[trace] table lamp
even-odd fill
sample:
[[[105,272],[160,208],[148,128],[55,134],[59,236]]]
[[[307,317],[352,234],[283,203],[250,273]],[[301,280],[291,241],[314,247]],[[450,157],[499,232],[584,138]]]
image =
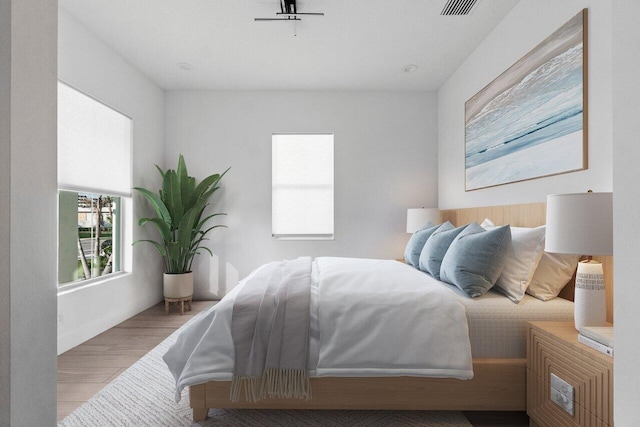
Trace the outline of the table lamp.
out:
[[[423,227],[427,222],[431,222],[434,224],[440,224],[440,212],[438,208],[426,208],[411,208],[407,210],[407,233],[413,233]]]
[[[604,276],[602,264],[591,259],[593,255],[613,256],[613,218],[612,206],[613,196],[612,192],[602,193],[587,192],[587,193],[552,195],[547,196],[545,251],[555,253],[586,255],[587,259],[579,262],[576,274],[574,305],[574,316],[575,326],[578,331],[584,326],[601,326],[606,324],[606,302]]]

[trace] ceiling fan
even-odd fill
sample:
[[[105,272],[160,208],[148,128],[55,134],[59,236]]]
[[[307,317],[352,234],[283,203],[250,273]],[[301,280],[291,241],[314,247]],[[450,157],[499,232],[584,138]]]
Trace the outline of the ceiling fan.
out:
[[[324,16],[324,13],[319,13],[299,12],[297,7],[296,0],[280,0],[280,7],[281,11],[276,13],[277,17],[273,18],[253,18],[257,21],[301,21],[301,18],[298,16]]]

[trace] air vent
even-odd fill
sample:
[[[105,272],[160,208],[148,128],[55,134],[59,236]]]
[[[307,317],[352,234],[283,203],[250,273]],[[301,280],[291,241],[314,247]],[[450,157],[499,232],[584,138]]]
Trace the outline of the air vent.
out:
[[[441,12],[441,15],[452,16],[468,15],[476,4],[478,0],[447,0],[447,1]]]

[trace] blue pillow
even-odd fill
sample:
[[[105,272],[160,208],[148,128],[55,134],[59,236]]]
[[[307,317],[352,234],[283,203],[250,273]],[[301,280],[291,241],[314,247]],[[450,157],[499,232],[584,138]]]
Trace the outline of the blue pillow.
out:
[[[495,284],[505,266],[511,250],[511,233],[509,225],[486,230],[476,223],[472,223],[463,230],[453,241],[443,259],[440,272],[441,280],[455,285],[473,298],[484,294]]]
[[[423,225],[417,230],[415,231],[420,231],[425,229],[434,227],[436,225],[429,221]]]
[[[469,224],[456,228],[448,221],[436,231],[431,236],[427,241],[424,246],[419,259],[419,269],[428,273],[440,281],[440,270],[443,259],[452,242]]]
[[[414,233],[409,240],[405,249],[405,262],[418,269],[419,258],[425,243],[432,233],[438,229],[441,225],[434,225],[430,222]]]

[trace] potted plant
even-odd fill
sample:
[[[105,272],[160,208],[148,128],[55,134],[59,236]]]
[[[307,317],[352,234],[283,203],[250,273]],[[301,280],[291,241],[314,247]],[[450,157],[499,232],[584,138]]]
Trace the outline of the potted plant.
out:
[[[164,298],[184,298],[193,295],[193,280],[192,265],[195,255],[200,253],[201,248],[213,256],[211,250],[201,244],[207,239],[206,235],[213,229],[227,226],[217,225],[204,229],[208,221],[217,215],[227,215],[222,213],[213,213],[203,218],[203,213],[212,194],[221,187],[217,185],[229,169],[223,173],[210,175],[197,184],[195,178],[188,176],[186,164],[183,155],[180,154],[177,169],[164,171],[156,165],[162,177],[162,188],[156,193],[141,187],[133,187],[148,201],[155,211],[156,217],[139,219],[139,226],[152,222],[159,231],[160,240],[139,240],[133,243],[147,242],[153,245],[163,258],[165,271],[164,278]]]

